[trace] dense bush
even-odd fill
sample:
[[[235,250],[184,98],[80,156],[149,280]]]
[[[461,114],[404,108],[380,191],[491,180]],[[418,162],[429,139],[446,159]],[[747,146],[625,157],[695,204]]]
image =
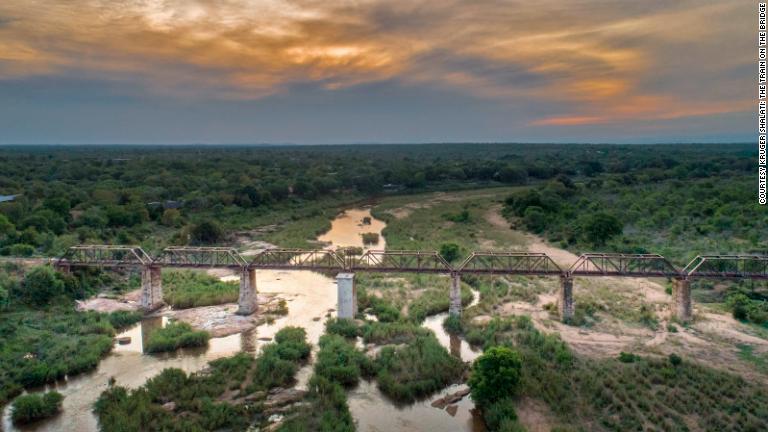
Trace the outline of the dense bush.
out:
[[[299,364],[305,361],[310,351],[304,330],[289,326],[275,334],[275,343],[267,344],[257,358],[243,352],[230,357],[211,361],[207,371],[187,375],[184,371],[172,368],[166,369],[135,390],[113,385],[101,394],[94,406],[101,430],[114,431],[172,431],[245,430],[256,420],[260,419],[261,404],[266,391],[278,386],[289,386],[294,380],[294,376]],[[247,399],[227,400],[232,391]],[[176,408],[170,411],[162,406],[172,401]]]
[[[429,395],[460,379],[465,366],[460,360],[450,355],[447,351],[437,340],[431,332],[426,336],[420,336],[405,346],[396,348],[391,346],[386,346],[382,348],[375,362],[376,376],[378,385],[384,394],[398,401],[410,402]]]
[[[479,357],[474,362],[471,375],[468,383],[471,389],[472,398],[479,407],[487,407],[497,401],[516,395],[521,379],[522,360],[519,353],[506,347],[501,346],[488,349]]]
[[[61,409],[61,403],[64,397],[56,391],[51,391],[44,394],[29,394],[20,396],[14,400],[11,410],[11,417],[14,423],[23,424],[50,417],[58,413]]]
[[[361,374],[370,375],[371,368],[370,361],[367,356],[355,348],[355,346],[344,338],[333,334],[328,334],[321,337],[319,343],[320,347],[315,366],[315,374],[337,383],[345,387],[349,387],[357,384]]]
[[[35,387],[93,369],[97,366],[101,358],[113,348],[112,337],[119,328],[132,324],[141,318],[140,314],[118,312],[111,314],[102,314],[94,312],[76,312],[68,307],[46,310],[27,310],[19,312],[5,312],[0,318],[0,401],[1,405],[26,387]]]
[[[325,331],[329,334],[334,334],[351,339],[356,338],[359,334],[359,330],[357,325],[354,320],[350,319],[336,318],[329,318],[325,324]]]
[[[164,327],[156,330],[149,334],[148,338],[145,344],[145,350],[149,353],[154,353],[172,351],[182,348],[206,346],[210,337],[207,331],[195,331],[189,324],[182,322],[171,322]]]

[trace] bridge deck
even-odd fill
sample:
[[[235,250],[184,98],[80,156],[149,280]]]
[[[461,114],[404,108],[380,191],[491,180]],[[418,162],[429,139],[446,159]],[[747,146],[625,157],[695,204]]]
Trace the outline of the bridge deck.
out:
[[[372,250],[356,256],[325,249],[310,250],[298,249],[266,249],[248,260],[231,247],[168,247],[153,258],[138,246],[104,245],[82,245],[69,248],[54,264],[61,267],[137,267],[142,266],[180,268],[203,268],[305,270],[329,272],[368,272],[512,275],[573,277],[578,276],[657,277],[681,279],[707,278],[752,279],[768,280],[768,255],[699,255],[681,271],[662,256],[657,254],[620,254],[592,253],[582,254],[568,270],[562,270],[547,254],[528,252],[473,252],[455,268],[435,251],[394,251]]]

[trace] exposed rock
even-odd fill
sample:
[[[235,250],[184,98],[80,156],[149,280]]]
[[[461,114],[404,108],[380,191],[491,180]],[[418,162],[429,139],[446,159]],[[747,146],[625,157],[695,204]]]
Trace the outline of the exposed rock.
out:
[[[265,398],[266,396],[266,392],[262,391],[257,391],[252,394],[245,396],[245,400],[250,402],[252,401],[261,400]]]
[[[460,401],[470,393],[470,389],[468,387],[457,391],[451,394],[447,395],[432,402],[431,406],[440,409],[442,409],[449,405],[454,404]]]
[[[170,412],[174,411],[176,408],[176,403],[172,401],[164,404],[162,406],[163,409]]]
[[[483,326],[487,325],[492,319],[492,317],[487,315],[481,315],[477,316],[472,319],[472,323],[476,325]]]
[[[269,395],[264,403],[265,409],[268,409],[282,406],[299,401],[306,395],[307,391],[293,388],[287,389],[278,388],[271,390]]]
[[[451,416],[455,416],[457,412],[458,408],[458,406],[454,404],[447,407],[446,410]]]

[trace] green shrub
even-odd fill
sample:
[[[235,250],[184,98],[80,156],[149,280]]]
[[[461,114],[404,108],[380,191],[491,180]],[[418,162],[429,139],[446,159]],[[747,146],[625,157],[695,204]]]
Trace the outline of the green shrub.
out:
[[[315,374],[342,385],[342,386],[349,387],[357,384],[362,373],[370,370],[370,360],[351,343],[342,337],[337,335],[322,335],[319,343],[320,347],[315,366]]]
[[[326,321],[325,328],[326,333],[339,335],[350,339],[358,337],[359,331],[357,325],[353,319],[331,318]]]
[[[682,358],[678,355],[674,353],[673,353],[669,355],[669,360],[671,365],[676,366],[678,366],[682,364]]]
[[[189,324],[182,322],[171,322],[166,327],[155,330],[149,336],[144,349],[149,353],[154,353],[172,351],[181,348],[206,346],[210,337],[207,331],[195,331]]]
[[[455,243],[445,243],[440,246],[439,251],[440,256],[442,256],[446,261],[450,263],[455,261],[459,259],[461,253],[461,249],[459,245]]]
[[[621,351],[618,358],[620,362],[627,363],[632,363],[640,359],[640,357],[632,353],[628,353]]]
[[[476,404],[482,407],[488,406],[495,402],[512,396],[517,393],[521,378],[522,358],[518,352],[506,347],[500,346],[491,348],[475,360],[472,369],[472,373],[468,382],[471,389],[472,397]]]
[[[369,233],[363,233],[362,236],[362,240],[364,244],[369,245],[378,244],[379,242],[379,235],[380,234],[371,232]]]
[[[61,409],[61,403],[64,397],[56,391],[51,391],[42,395],[38,394],[29,394],[20,396],[14,400],[11,410],[11,417],[14,423],[23,424],[50,417],[58,413]]]
[[[143,317],[143,313],[138,311],[116,311],[109,314],[108,317],[109,323],[117,330],[125,328],[130,326],[140,321]]]
[[[517,421],[517,417],[514,406],[514,400],[511,398],[504,398],[493,402],[483,408],[483,418],[489,430],[494,431],[505,430],[509,423],[514,423]]]
[[[457,335],[461,334],[463,331],[463,327],[461,319],[459,316],[450,315],[444,319],[443,325],[444,329],[450,334]]]
[[[419,336],[407,345],[400,348],[389,346],[383,347],[375,361],[376,374],[378,385],[384,394],[396,400],[404,402],[410,402],[429,395],[460,379],[465,366],[460,360],[450,355],[431,332],[425,336]]]

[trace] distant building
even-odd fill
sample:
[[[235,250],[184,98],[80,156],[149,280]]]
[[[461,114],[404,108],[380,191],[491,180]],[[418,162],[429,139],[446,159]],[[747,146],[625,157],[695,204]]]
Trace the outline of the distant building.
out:
[[[152,208],[161,207],[165,209],[180,209],[183,205],[183,201],[167,200],[163,202],[150,202],[146,205]]]
[[[15,194],[17,195],[0,195],[0,203],[3,202],[10,202],[15,200],[20,194]]]

